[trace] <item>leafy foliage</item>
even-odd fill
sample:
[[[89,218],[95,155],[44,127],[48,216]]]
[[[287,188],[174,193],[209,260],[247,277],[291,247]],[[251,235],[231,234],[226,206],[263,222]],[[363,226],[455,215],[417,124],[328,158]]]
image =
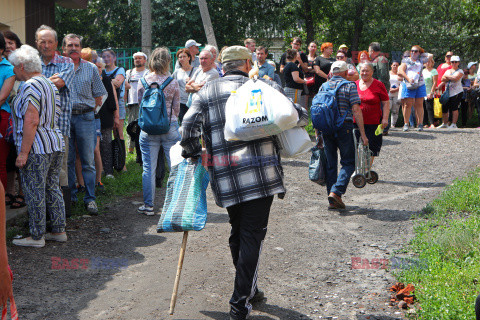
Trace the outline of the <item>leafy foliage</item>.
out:
[[[432,52],[437,57],[442,57],[446,51],[452,50],[464,60],[477,61],[476,51],[480,44],[480,8],[476,0],[455,0],[439,2],[435,0],[270,0],[261,1],[247,0],[208,0],[209,11],[219,47],[226,45],[241,44],[246,37],[260,38],[263,45],[268,44],[275,38],[284,38],[286,48],[294,36],[300,36],[308,42],[314,40],[320,43],[328,41],[337,46],[345,42],[353,51],[365,50],[370,42],[377,41],[382,44],[382,50],[386,52],[402,52],[415,44],[421,45],[427,52]],[[90,0],[87,10],[73,10],[57,7],[56,11],[57,27],[60,34],[74,32],[85,36],[86,44],[93,47],[139,47],[141,43],[141,31],[140,0]],[[192,38],[203,44],[206,39],[198,6],[196,0],[152,0],[152,37],[154,46],[182,46],[186,39]]]

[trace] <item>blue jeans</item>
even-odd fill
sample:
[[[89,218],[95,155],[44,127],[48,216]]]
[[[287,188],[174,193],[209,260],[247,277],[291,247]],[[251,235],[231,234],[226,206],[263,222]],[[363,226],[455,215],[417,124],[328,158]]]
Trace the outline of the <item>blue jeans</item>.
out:
[[[94,111],[79,115],[71,115],[71,129],[69,143],[68,166],[68,175],[69,187],[71,190],[71,197],[72,201],[77,201],[77,190],[75,186],[75,171],[76,151],[78,151],[82,167],[82,173],[84,180],[86,190],[84,200],[85,204],[95,200],[95,186],[96,172],[94,160],[94,152],[97,136],[94,115]]]
[[[139,139],[142,156],[143,164],[142,182],[143,188],[143,199],[145,205],[153,207],[154,203],[155,181],[156,175],[155,175],[160,147],[163,146],[165,156],[167,160],[169,168],[171,167],[170,162],[170,148],[182,139],[178,130],[178,125],[177,121],[170,122],[170,129],[168,133],[161,135],[150,135],[143,131],[141,131]]]
[[[345,122],[337,132],[337,136],[329,135],[323,135],[324,143],[324,149],[326,154],[327,162],[326,178],[327,182],[327,193],[333,192],[339,196],[343,195],[346,191],[351,176],[355,170],[355,150],[353,136],[353,122]],[[338,159],[337,148],[340,152],[340,160],[341,168],[339,173],[338,171]]]

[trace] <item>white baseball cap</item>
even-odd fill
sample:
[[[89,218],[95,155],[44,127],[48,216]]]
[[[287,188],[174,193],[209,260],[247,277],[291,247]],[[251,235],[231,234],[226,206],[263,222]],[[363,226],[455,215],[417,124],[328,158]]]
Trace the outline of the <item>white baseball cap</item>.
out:
[[[133,54],[133,57],[140,56],[142,56],[146,59],[148,59],[147,55],[145,53],[141,52],[137,52]]]
[[[455,55],[453,56],[452,56],[450,61],[453,62],[460,62],[460,57],[456,55]]]
[[[201,44],[196,42],[196,41],[192,39],[188,39],[190,40],[187,40],[185,44],[185,48],[188,48],[192,46],[197,46],[197,47],[201,46]]]
[[[331,68],[331,72],[334,73],[338,73],[343,72],[348,70],[348,67],[346,62],[344,61],[336,61],[332,64]]]

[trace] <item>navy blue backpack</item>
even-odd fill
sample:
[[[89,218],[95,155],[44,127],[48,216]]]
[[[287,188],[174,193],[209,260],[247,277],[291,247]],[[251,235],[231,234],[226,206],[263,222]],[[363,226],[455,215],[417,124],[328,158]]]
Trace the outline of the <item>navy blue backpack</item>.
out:
[[[352,81],[343,80],[337,84],[335,88],[330,88],[327,82],[313,99],[311,109],[311,118],[313,127],[326,135],[334,135],[343,124],[346,118],[347,112],[341,118],[339,111],[337,101],[337,90],[342,86],[351,82]]]
[[[144,77],[140,79],[145,91],[141,101],[138,120],[138,124],[141,129],[148,134],[155,135],[165,134],[169,131],[171,118],[173,111],[173,101],[172,104],[172,109],[170,115],[170,119],[168,118],[167,113],[166,102],[163,90],[173,79],[172,77],[168,77],[162,84],[160,88],[157,83],[152,83],[149,87]],[[154,84],[158,86],[155,87],[150,87]]]

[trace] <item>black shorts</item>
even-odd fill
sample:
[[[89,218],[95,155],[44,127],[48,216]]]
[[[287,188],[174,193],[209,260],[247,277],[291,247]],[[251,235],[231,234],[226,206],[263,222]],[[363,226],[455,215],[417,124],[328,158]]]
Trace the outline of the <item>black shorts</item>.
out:
[[[463,96],[463,92],[460,93],[450,98],[449,98],[446,104],[442,105],[442,113],[447,113],[450,111],[457,111],[461,102]]]
[[[378,124],[370,125],[372,124],[366,124],[368,125],[364,125],[365,131],[365,133],[369,141],[369,148],[372,152],[372,156],[379,156],[383,141],[383,135],[381,134],[377,136],[375,132],[378,126]],[[360,134],[359,130],[355,131],[357,139],[357,140],[360,139]],[[358,127],[355,123],[354,128],[358,129]]]

